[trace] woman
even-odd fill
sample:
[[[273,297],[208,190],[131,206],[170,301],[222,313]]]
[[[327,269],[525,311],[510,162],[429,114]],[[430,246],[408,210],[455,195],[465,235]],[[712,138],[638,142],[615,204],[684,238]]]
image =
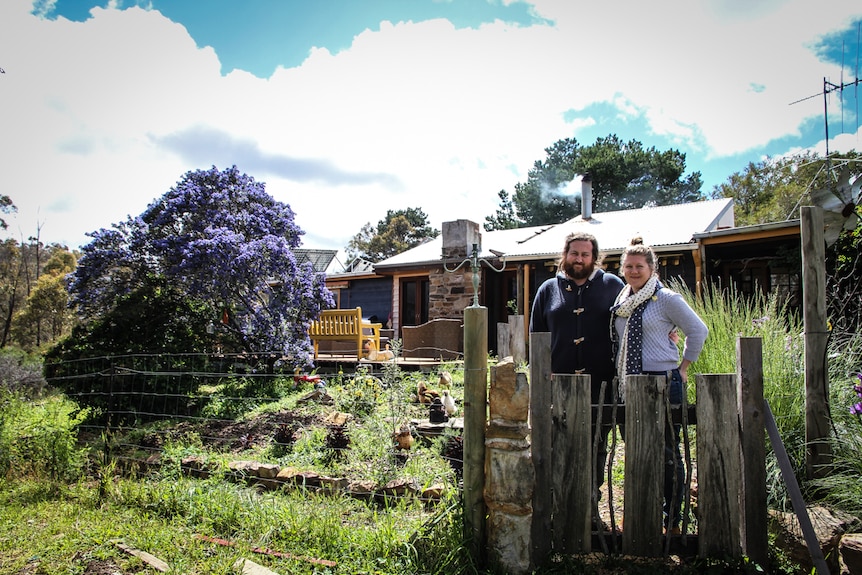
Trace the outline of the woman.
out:
[[[709,329],[679,294],[662,286],[658,279],[656,257],[652,249],[638,237],[633,239],[621,257],[621,273],[626,283],[612,307],[615,337],[617,344],[617,369],[619,376],[621,401],[625,398],[625,376],[631,374],[665,375],[669,382],[669,400],[671,404],[680,404],[684,393],[688,367],[699,356]],[[664,502],[665,526],[670,533],[680,533],[682,490],[686,477],[679,446],[680,425],[665,433],[665,457]],[[677,343],[677,328],[686,336],[681,361]]]

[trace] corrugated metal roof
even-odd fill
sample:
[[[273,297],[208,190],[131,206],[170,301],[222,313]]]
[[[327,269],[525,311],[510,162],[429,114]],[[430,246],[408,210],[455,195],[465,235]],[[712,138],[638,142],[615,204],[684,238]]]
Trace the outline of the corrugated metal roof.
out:
[[[336,255],[338,250],[297,248],[293,250],[296,258],[297,264],[302,264],[310,261],[315,272],[325,272]]]
[[[761,232],[777,232],[786,230],[791,233],[800,226],[800,219],[793,219],[779,222],[772,222],[760,224],[755,224],[727,229],[711,230],[695,234],[694,239],[699,240],[729,236],[737,236],[749,234],[757,234]]]
[[[734,227],[733,198],[724,198],[684,204],[600,213],[593,213],[592,219],[584,220],[580,215],[564,223],[523,228],[482,232],[481,257],[488,258],[495,257],[490,250],[502,252],[508,260],[523,260],[557,256],[562,249],[566,235],[576,231],[585,231],[595,236],[603,253],[621,252],[634,236],[641,236],[645,242],[660,251],[662,247],[682,246],[692,243],[696,234]],[[375,269],[385,269],[441,262],[442,246],[442,236],[375,264]]]

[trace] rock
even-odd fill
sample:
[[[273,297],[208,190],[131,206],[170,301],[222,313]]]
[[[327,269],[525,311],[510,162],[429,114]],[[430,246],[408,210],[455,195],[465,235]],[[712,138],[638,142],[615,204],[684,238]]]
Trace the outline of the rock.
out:
[[[394,479],[386,484],[381,490],[381,494],[384,496],[394,496],[398,497],[407,495],[409,493],[417,493],[419,490],[415,485],[413,480],[409,479]]]
[[[345,478],[339,478],[324,476],[320,476],[319,479],[322,491],[331,494],[335,494],[344,490],[348,484],[348,480]]]
[[[333,398],[323,389],[315,389],[297,400],[297,404],[301,404],[311,402],[317,402],[329,405],[333,404],[334,402]]]
[[[258,477],[265,479],[272,479],[276,478],[280,470],[279,466],[275,464],[261,463],[257,467],[255,475]]]
[[[448,421],[440,423],[433,423],[428,420],[413,420],[412,423],[418,436],[423,437],[436,437],[443,434],[447,429],[451,429],[459,433],[463,432],[464,420],[461,416],[456,418],[449,418]]]
[[[835,512],[820,506],[808,507],[808,513],[818,541],[831,573],[839,573],[838,546],[844,534],[855,519],[839,512]],[[774,531],[776,535],[775,544],[786,552],[791,560],[803,567],[807,571],[812,571],[814,565],[798,520],[794,512],[780,512],[770,510],[770,529]]]
[[[489,514],[487,520],[488,539],[493,542],[490,559],[493,564],[503,572],[515,575],[530,573],[531,549],[531,532],[532,514],[513,515],[492,510]]]
[[[352,418],[352,414],[335,411],[325,416],[324,422],[328,425],[342,426],[349,422]]]
[[[161,465],[161,453],[157,452],[150,455],[146,458],[144,467],[147,469],[155,468],[159,468]]]
[[[277,490],[283,488],[283,483],[277,479],[273,478],[259,478],[254,481],[254,485],[261,487],[266,490],[271,491]]]
[[[262,463],[255,461],[239,460],[228,463],[228,468],[233,476],[239,478],[255,478],[272,479],[276,478],[279,472],[279,466],[274,464]]]
[[[279,471],[276,477],[282,484],[291,484],[295,483],[295,478],[302,473],[298,469],[291,467],[287,467],[279,470]]]
[[[360,499],[368,499],[372,498],[376,490],[376,485],[373,481],[367,480],[359,480],[348,483],[347,490],[351,496]]]
[[[181,461],[181,471],[185,474],[193,478],[206,479],[210,477],[212,471],[201,456],[189,456],[183,458]]]
[[[440,484],[434,484],[422,490],[421,497],[422,499],[428,501],[437,501],[441,499],[444,491],[444,486]]]
[[[530,452],[525,449],[516,450],[489,448],[486,457],[486,478],[484,488],[484,497],[487,505],[491,507],[496,505],[506,507],[507,512],[517,514],[529,514],[532,510],[532,500],[534,491],[535,473]]]
[[[505,420],[519,422],[528,420],[530,396],[530,390],[525,373],[516,373],[514,363],[510,356],[491,368],[491,382],[489,394],[489,414],[491,420]]]
[[[851,534],[847,534],[843,536],[839,545],[839,554],[844,565],[841,572],[851,575],[862,575],[862,533],[855,533]]]
[[[294,478],[296,485],[311,489],[316,489],[321,487],[321,477],[318,473],[311,471],[303,471],[296,475]]]

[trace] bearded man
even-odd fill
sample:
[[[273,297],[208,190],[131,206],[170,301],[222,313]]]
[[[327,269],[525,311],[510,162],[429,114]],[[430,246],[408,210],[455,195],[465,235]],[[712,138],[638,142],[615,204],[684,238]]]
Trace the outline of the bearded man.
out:
[[[533,304],[530,323],[530,332],[551,332],[551,367],[554,374],[587,374],[591,376],[591,398],[593,404],[598,404],[602,381],[607,383],[603,404],[611,404],[615,371],[614,353],[610,326],[611,314],[610,310],[624,285],[620,278],[599,268],[599,248],[596,238],[592,234],[577,232],[567,235],[558,266],[556,276],[547,280],[539,287]],[[603,483],[607,452],[607,432],[611,427],[603,425],[597,454],[596,489]]]

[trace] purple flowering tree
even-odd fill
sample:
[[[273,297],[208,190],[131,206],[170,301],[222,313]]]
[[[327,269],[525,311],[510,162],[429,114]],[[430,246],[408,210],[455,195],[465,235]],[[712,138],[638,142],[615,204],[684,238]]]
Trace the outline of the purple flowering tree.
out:
[[[301,245],[302,230],[295,224],[294,213],[288,205],[277,201],[266,192],[264,184],[242,173],[235,166],[222,172],[216,168],[188,172],[171,190],[151,204],[140,216],[90,234],[92,240],[85,248],[70,282],[70,297],[84,319],[95,319],[111,311],[118,301],[158,278],[181,290],[194,304],[211,310],[212,324],[197,326],[201,333],[214,326],[220,342],[245,352],[277,352],[291,358],[291,363],[300,366],[310,364],[311,346],[307,335],[309,323],[324,309],[334,306],[332,294],[325,287],[323,274],[315,272],[309,263],[298,265],[293,251]]]

